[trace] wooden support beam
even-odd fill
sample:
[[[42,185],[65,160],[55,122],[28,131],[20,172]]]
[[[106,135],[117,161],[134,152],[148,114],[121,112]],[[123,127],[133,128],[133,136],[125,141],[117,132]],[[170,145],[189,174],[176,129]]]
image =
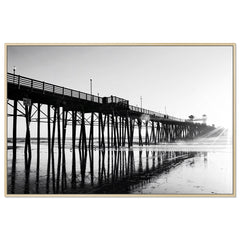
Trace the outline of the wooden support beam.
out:
[[[105,141],[104,134],[106,119],[106,114],[103,122],[102,113],[101,115],[101,147],[104,148],[105,148]]]
[[[82,150],[86,150],[87,148],[86,134],[85,121],[85,115],[83,111],[82,114],[82,123],[81,127],[82,135]]]
[[[94,133],[94,113],[91,113],[91,119],[90,126],[89,141],[89,150],[90,148],[93,149],[93,147],[94,143],[93,145],[94,136],[93,131]]]
[[[15,191],[15,183],[16,167],[16,159],[17,143],[16,145],[17,137],[17,105],[18,101],[16,100],[14,100],[13,118],[13,155],[12,164],[11,187],[11,193],[14,193]]]
[[[66,179],[66,167],[65,150],[65,145],[66,133],[67,123],[67,119],[68,111],[64,109],[63,110],[62,116],[63,114],[62,121],[62,191],[64,191],[66,187],[67,182]]]
[[[107,145],[109,149],[110,147],[110,123],[109,120],[110,122],[109,114],[107,114]]]
[[[101,116],[101,112],[99,112],[98,119],[98,140],[99,148],[101,148],[101,119],[102,121]]]
[[[18,101],[16,100],[14,100],[13,118],[13,163],[15,163],[15,164],[12,165],[12,166],[16,164],[16,155],[17,146],[16,142],[17,138],[17,107],[18,107],[17,105]]]
[[[50,120],[51,118],[50,105],[47,105],[47,116],[48,120],[47,129],[48,145],[48,155],[47,172],[47,184],[46,182],[47,189],[47,193],[49,193],[49,189],[50,177],[50,172],[51,156],[52,155],[51,148],[51,129],[50,122],[51,124]]]
[[[131,120],[131,146],[133,146],[134,134],[135,123],[135,119],[131,119],[130,122]]]
[[[130,132],[129,141],[130,142],[129,145],[132,146],[132,120],[130,117],[129,124],[130,131],[128,132]]]
[[[156,136],[158,144],[160,141],[160,122],[157,122],[157,136]]]
[[[142,146],[143,145],[141,132],[142,126],[142,120],[140,119],[138,119],[138,126],[139,134],[138,132],[139,138],[139,146]]]
[[[126,119],[124,116],[122,123],[123,123],[123,127],[122,140],[122,146],[125,146],[126,138],[126,130],[127,132],[126,125]]]
[[[76,160],[75,151],[76,135],[76,118],[77,114],[76,111],[72,111],[72,180],[71,178],[72,187],[75,188],[76,186]]]
[[[51,148],[52,154],[51,152],[52,156],[52,181],[53,193],[55,193],[55,166],[54,151],[55,135],[56,124],[57,110],[58,109],[54,108],[54,115],[53,122],[52,137],[52,144]]]
[[[111,147],[115,146],[114,145],[114,116],[112,112],[111,119]]]
[[[116,139],[117,146],[120,147],[120,140],[119,131],[119,127],[118,116],[115,116],[115,125]]]
[[[61,125],[60,112],[60,107],[57,107],[57,118],[58,134],[58,157],[57,174],[57,194],[59,191],[60,177],[61,171],[60,173],[61,169],[61,155],[62,151],[61,146],[61,127],[60,123]]]
[[[119,146],[122,146],[122,118],[120,115],[119,120]]]
[[[129,148],[131,145],[131,143],[130,140],[131,142],[130,138],[131,140],[130,135],[130,131],[129,120],[127,116],[126,119],[126,124],[127,132],[128,146]]]
[[[117,139],[116,128],[116,124],[115,120],[114,111],[112,115],[112,120],[113,134],[113,145],[116,149],[117,147]]]
[[[41,105],[42,104],[38,103],[37,110],[37,159],[36,174],[36,181],[37,185],[36,186],[38,190],[39,184],[39,179],[40,163],[40,109]]]
[[[155,127],[154,121],[152,121],[152,139],[153,143],[155,143],[156,145],[156,140]]]
[[[148,122],[146,119],[145,126],[146,130],[145,139],[145,145],[149,145],[149,140],[148,127]]]
[[[25,146],[24,150],[25,158],[25,168],[27,177],[29,177],[29,173],[31,164],[32,153],[31,152],[31,145],[30,128],[30,121],[31,111],[31,107],[28,108],[27,104],[25,107],[26,129]]]

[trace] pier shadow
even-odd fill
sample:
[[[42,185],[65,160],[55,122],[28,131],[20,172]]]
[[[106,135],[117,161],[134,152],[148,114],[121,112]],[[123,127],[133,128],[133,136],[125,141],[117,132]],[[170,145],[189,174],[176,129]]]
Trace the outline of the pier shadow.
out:
[[[127,149],[106,149],[81,148],[78,152],[78,157],[75,157],[75,152],[73,158],[65,157],[65,150],[61,152],[64,157],[62,160],[53,157],[50,161],[56,161],[57,165],[53,163],[53,167],[56,165],[56,169],[52,168],[51,172],[48,167],[45,176],[39,178],[41,170],[42,169],[36,168],[36,174],[34,178],[30,176],[31,169],[26,169],[25,176],[25,180],[22,193],[41,194],[126,194],[131,193],[131,191],[138,187],[142,187],[163,173],[180,164],[186,159],[193,157],[197,154],[196,152],[170,151],[164,151],[140,150],[134,151]],[[15,184],[16,162],[13,158],[10,193],[15,193]],[[57,174],[55,179],[55,169]]]
[[[145,151],[140,150],[137,152],[119,149],[108,149],[107,151],[101,150],[98,151],[98,166],[90,171],[90,178],[86,176],[86,168],[87,162],[93,154],[89,151],[89,158],[83,154],[84,158],[80,159],[83,163],[79,178],[81,181],[77,184],[75,188],[68,188],[65,193],[76,194],[128,194],[135,188],[150,182],[153,179],[157,177],[164,172],[166,172],[180,164],[186,159],[194,157],[196,153],[186,152],[173,152],[151,151]]]

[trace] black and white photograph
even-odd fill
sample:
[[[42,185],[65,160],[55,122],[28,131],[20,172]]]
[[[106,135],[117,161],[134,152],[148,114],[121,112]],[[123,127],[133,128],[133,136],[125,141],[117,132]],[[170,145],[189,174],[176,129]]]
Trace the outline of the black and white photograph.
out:
[[[65,240],[79,239],[116,240],[150,240],[155,239],[172,240],[239,239],[239,221],[240,209],[239,198],[240,170],[238,145],[239,135],[239,83],[238,75],[240,64],[238,57],[240,38],[239,26],[240,18],[238,0],[167,1],[159,0],[84,1],[80,0],[58,1],[2,0],[0,4],[1,46],[0,70],[2,79],[0,89],[2,99],[0,107],[2,165],[0,169],[1,182],[0,207],[0,240],[46,240],[50,239]]]
[[[59,196],[75,195],[84,196],[118,195],[133,196],[235,196],[235,137],[235,74],[234,70],[235,58],[235,44],[229,44],[54,44],[6,44],[7,71],[6,75],[7,89],[7,159],[6,188],[8,196],[30,195]]]

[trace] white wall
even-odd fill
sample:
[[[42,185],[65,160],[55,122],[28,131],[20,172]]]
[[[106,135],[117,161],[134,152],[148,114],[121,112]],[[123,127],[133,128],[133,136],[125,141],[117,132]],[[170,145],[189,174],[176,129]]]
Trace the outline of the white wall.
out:
[[[90,43],[103,42],[107,43],[124,42],[133,43],[137,42],[184,43],[240,43],[239,24],[240,19],[238,1],[234,0],[223,1],[211,0],[193,1],[189,0],[157,1],[126,1],[72,1],[32,1],[28,0],[16,1],[10,1],[5,0],[0,3],[1,12],[0,16],[1,48],[0,68],[2,78],[1,83],[1,148],[2,158],[0,170],[0,190],[0,234],[2,239],[74,239],[78,238],[87,239],[152,239],[161,238],[165,240],[172,239],[239,239],[239,221],[240,209],[239,198],[81,198],[4,198],[4,136],[4,103],[4,83],[3,79],[4,69],[4,43],[73,43],[77,42]]]

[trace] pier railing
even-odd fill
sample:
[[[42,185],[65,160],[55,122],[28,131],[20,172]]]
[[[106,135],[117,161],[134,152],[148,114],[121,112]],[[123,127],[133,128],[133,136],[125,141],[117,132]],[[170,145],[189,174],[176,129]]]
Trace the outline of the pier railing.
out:
[[[141,112],[142,114],[149,115],[165,119],[176,121],[185,122],[185,120],[171,116],[157,112],[149,110],[142,108],[129,105],[129,109],[136,112]]]
[[[71,89],[52,84],[37,80],[25,77],[18,75],[16,75],[9,73],[7,75],[7,82],[13,84],[18,85],[19,88],[24,87],[28,87],[32,89],[37,89],[43,92],[43,93],[47,92],[55,94],[77,98],[98,103],[102,103],[102,98],[97,96],[78,91]]]
[[[22,86],[23,87],[28,87],[34,90],[34,89],[42,91],[44,93],[46,92],[54,94],[76,98],[83,100],[91,101],[96,103],[103,104],[103,100],[104,98],[97,96],[93,95],[67,88],[52,84],[37,80],[10,73],[7,73],[7,82],[13,84],[17,85],[20,90]],[[142,108],[129,105],[129,110],[147,115],[150,115],[154,117],[158,117],[163,119],[182,122],[185,122],[185,120],[157,112],[156,112]],[[128,100],[113,96],[107,98],[109,102],[111,101],[114,103],[119,103],[119,102],[128,104]]]

